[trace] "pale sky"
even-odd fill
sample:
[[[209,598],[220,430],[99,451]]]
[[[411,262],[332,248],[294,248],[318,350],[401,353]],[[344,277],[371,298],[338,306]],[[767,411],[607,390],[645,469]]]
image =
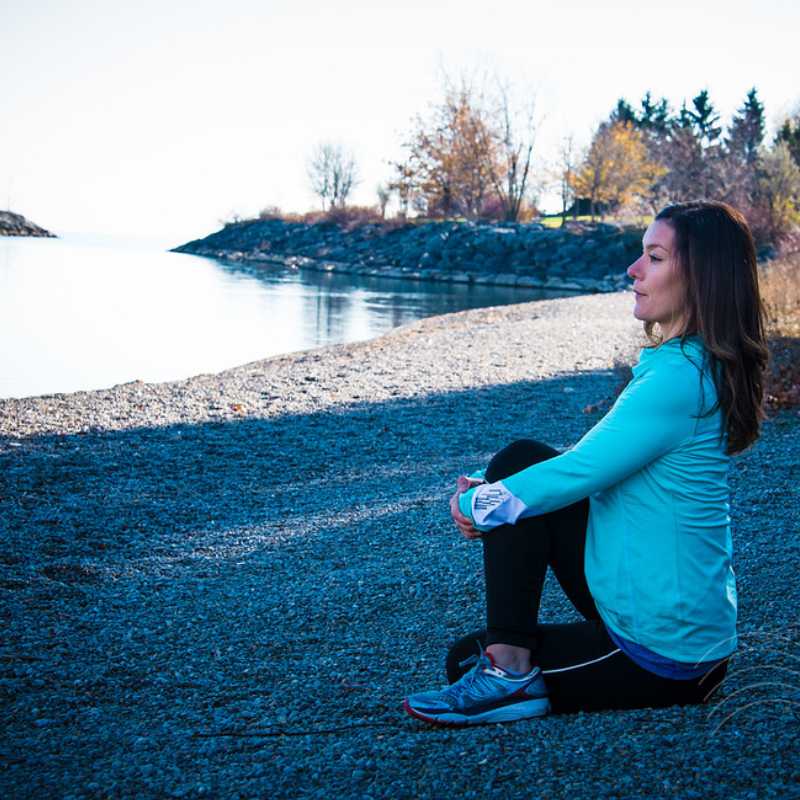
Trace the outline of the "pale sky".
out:
[[[540,159],[552,159],[559,143],[569,136],[584,144],[622,96],[636,106],[647,90],[678,107],[706,88],[725,123],[755,85],[771,123],[800,104],[796,59],[800,4],[795,0],[708,2],[704,0],[676,0],[659,6],[631,0],[572,0],[568,2],[445,0],[409,0],[387,3],[376,0],[144,0],[122,3],[105,0],[0,0],[0,208],[11,208],[56,233],[82,232],[166,237],[176,244],[211,233],[233,215],[252,216],[268,205],[302,212],[319,206],[308,185],[306,162],[318,141],[341,141],[355,152],[363,179],[351,201],[374,205],[377,185],[386,181],[412,119],[441,97],[441,66],[453,75],[480,64],[535,91],[538,111],[544,117],[536,144]]]

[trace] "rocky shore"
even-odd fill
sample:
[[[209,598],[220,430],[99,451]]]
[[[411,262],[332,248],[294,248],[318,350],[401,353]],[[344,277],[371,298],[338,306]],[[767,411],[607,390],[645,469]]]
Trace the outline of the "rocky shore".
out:
[[[642,341],[628,293],[611,293],[464,312],[414,323],[373,341],[308,351],[166,385],[126,384],[110,390],[0,402],[0,796],[20,800],[325,798],[543,798],[653,800],[783,800],[800,797],[798,513],[800,474],[797,412],[776,412],[765,424],[762,440],[731,467],[732,519],[740,597],[740,646],[721,692],[706,706],[549,717],[540,720],[456,731],[425,726],[402,714],[401,700],[407,693],[444,682],[443,660],[449,642],[483,620],[481,545],[459,539],[448,520],[447,502],[458,474],[477,468],[509,440],[532,435],[566,448],[586,432],[614,397]],[[547,619],[570,619],[572,612],[552,582],[543,600]]]
[[[21,236],[48,237],[54,237],[55,235],[28,220],[24,216],[8,211],[0,211],[0,235]]]
[[[326,222],[309,223],[270,218],[232,224],[209,236],[181,245],[176,251],[221,259],[273,263],[305,269],[418,280],[485,283],[592,293],[618,291],[628,279],[618,265],[631,263],[641,252],[641,232],[606,223],[569,223],[565,228],[551,228],[539,223],[434,222],[399,225],[387,223],[348,227]]]

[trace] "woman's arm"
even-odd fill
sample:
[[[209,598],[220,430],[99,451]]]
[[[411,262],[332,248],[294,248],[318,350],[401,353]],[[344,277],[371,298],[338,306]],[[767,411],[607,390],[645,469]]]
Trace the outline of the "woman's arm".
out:
[[[485,531],[502,524],[513,523],[522,518],[556,510],[618,483],[693,435],[702,403],[702,393],[698,369],[687,359],[674,359],[642,372],[634,378],[612,409],[573,449],[559,456],[534,465],[501,481],[472,488],[459,496],[458,505],[460,513],[469,519],[477,531]]]

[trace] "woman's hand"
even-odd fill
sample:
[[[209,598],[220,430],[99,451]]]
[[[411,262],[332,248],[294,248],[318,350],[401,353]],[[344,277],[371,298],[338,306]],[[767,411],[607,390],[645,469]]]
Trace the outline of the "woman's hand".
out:
[[[458,480],[458,488],[456,494],[451,498],[450,505],[451,514],[457,527],[463,536],[469,540],[480,538],[483,532],[474,529],[471,519],[462,514],[459,507],[459,499],[461,494],[476,486],[481,485],[484,481],[479,479],[462,476]]]

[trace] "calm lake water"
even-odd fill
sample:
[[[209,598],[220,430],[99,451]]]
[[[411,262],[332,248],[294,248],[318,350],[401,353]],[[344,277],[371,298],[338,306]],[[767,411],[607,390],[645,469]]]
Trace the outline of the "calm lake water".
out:
[[[328,345],[369,339],[417,319],[470,308],[509,304],[556,296],[542,291],[354,277],[249,265],[235,265],[167,251],[167,244],[75,235],[58,239],[0,238],[0,398],[10,398],[105,388],[130,381],[161,382],[222,370],[268,357]]]

